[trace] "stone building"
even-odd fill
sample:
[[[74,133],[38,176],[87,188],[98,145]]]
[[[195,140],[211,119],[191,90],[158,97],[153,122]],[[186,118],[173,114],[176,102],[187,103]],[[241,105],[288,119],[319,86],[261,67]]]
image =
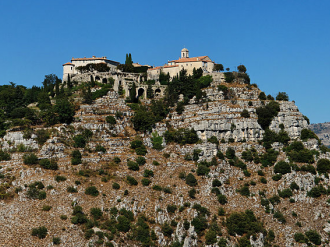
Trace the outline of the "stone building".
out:
[[[189,50],[185,48],[184,47],[181,51],[181,56],[179,59],[175,60],[168,61],[166,65],[148,69],[147,74],[148,72],[148,79],[150,80],[154,80],[158,81],[159,80],[159,76],[161,72],[167,74],[168,72],[171,78],[172,78],[177,75],[178,75],[181,70],[183,69],[187,70],[188,75],[192,74],[194,69],[197,69],[202,68],[204,73],[210,73],[213,71],[214,65],[215,63],[207,56],[191,57],[190,59],[189,54]]]
[[[71,79],[74,75],[76,75],[80,73],[77,69],[77,67],[84,66],[88,64],[105,63],[110,69],[110,71],[116,71],[117,69],[118,62],[107,59],[107,57],[100,57],[92,56],[92,58],[85,58],[87,57],[81,58],[72,58],[70,62],[63,64],[63,77],[62,81],[67,81],[69,76],[70,76]]]

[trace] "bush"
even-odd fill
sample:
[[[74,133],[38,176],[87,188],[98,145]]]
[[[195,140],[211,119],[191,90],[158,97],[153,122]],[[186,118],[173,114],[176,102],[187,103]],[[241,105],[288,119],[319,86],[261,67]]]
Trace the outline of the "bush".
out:
[[[181,145],[190,144],[194,144],[198,142],[199,140],[197,133],[194,129],[180,129],[176,130],[166,131],[164,135],[166,143],[176,142],[177,143]]]
[[[43,226],[42,227],[34,228],[33,227],[32,231],[31,235],[33,236],[37,236],[39,239],[43,239],[47,236],[48,232],[47,228]]]
[[[138,171],[139,169],[139,165],[135,162],[131,161],[128,161],[127,163],[128,169],[135,171]]]
[[[256,112],[258,116],[258,122],[260,125],[264,130],[269,127],[270,124],[273,118],[277,115],[280,110],[280,108],[279,103],[278,103],[274,101],[270,101],[266,106],[257,108],[256,111]]]
[[[7,152],[2,151],[4,150],[0,150],[0,161],[7,161],[11,159],[11,157],[9,153]]]
[[[287,162],[283,161],[279,161],[274,167],[274,172],[277,173],[283,174],[290,173],[291,173],[291,167]]]
[[[144,157],[140,156],[136,159],[137,164],[140,166],[144,165],[146,163],[146,159]]]
[[[71,154],[71,164],[73,165],[77,165],[82,163],[82,156],[79,150],[73,150]]]
[[[198,183],[195,177],[192,173],[189,173],[186,178],[186,184],[190,186],[197,186]]]
[[[216,155],[218,158],[223,160],[224,159],[224,155],[219,149]]]
[[[241,113],[241,117],[248,118],[250,117],[250,115],[248,111],[249,110],[244,109]]]
[[[288,101],[289,99],[289,97],[287,93],[285,92],[279,92],[277,96],[276,95],[276,100],[283,101]]]
[[[86,145],[86,140],[84,136],[80,134],[73,137],[74,144],[74,147],[79,148],[84,148]]]
[[[50,137],[49,132],[45,129],[39,129],[41,130],[37,130],[36,133],[37,138],[36,139],[38,143],[38,144],[42,146],[49,138]]]
[[[171,236],[173,232],[173,229],[171,227],[168,223],[164,223],[166,224],[162,225],[162,231],[164,235],[164,236],[168,237],[172,237]]]
[[[129,219],[124,216],[120,215],[122,216],[118,216],[117,221],[119,222],[116,225],[116,227],[119,231],[124,232],[128,232],[130,229],[130,223]]]
[[[31,154],[24,154],[23,156],[23,160],[24,164],[29,165],[33,165],[38,164],[38,157],[33,153],[29,153]]]
[[[137,180],[135,178],[128,175],[127,174],[126,180],[127,178],[127,182],[131,185],[135,185],[134,186],[138,184]]]
[[[305,141],[309,139],[320,139],[317,136],[312,130],[308,129],[303,129],[301,132],[301,139]]]
[[[113,161],[117,164],[119,164],[121,161],[122,160],[118,157],[114,157]]]
[[[212,187],[217,187],[221,186],[221,182],[217,179],[214,179],[212,182]]]
[[[168,205],[167,208],[167,212],[170,213],[175,213],[176,209],[177,211],[177,206],[175,205]]]
[[[233,148],[229,147],[228,149],[227,147],[226,153],[226,157],[229,159],[234,159],[236,157],[235,154],[235,150]]]
[[[280,197],[285,198],[290,198],[293,194],[291,189],[287,188],[281,191],[278,191]]]
[[[321,173],[328,173],[330,170],[330,160],[326,159],[320,159],[319,161],[318,159],[317,166],[317,171]]]
[[[280,222],[283,224],[287,223],[286,222],[286,220],[284,216],[280,211],[276,211],[273,216],[275,218]]]
[[[158,191],[162,191],[162,187],[158,185],[155,185],[151,188],[154,190]]]
[[[43,159],[39,161],[39,165],[43,168],[45,169],[56,170],[58,169],[58,165],[56,161],[57,160],[51,159],[52,160],[47,159]]]
[[[117,183],[113,183],[112,186],[112,188],[116,190],[120,189],[120,185]]]
[[[189,197],[193,199],[197,198],[195,196],[197,192],[194,188],[188,191],[188,193]]]
[[[103,213],[101,209],[99,208],[91,208],[90,211],[91,214],[95,220],[98,220],[102,217]]]
[[[146,177],[153,177],[154,176],[154,172],[151,170],[145,169],[144,172],[143,176]]]
[[[209,142],[217,145],[219,144],[219,141],[216,136],[212,136],[206,140]]]
[[[261,100],[266,100],[266,94],[264,92],[260,92],[259,96],[257,97]]]
[[[305,234],[306,236],[309,240],[310,241],[315,244],[318,245],[322,244],[321,243],[321,237],[319,233],[318,235],[318,232],[314,230],[308,230],[310,231],[306,231]]]
[[[162,144],[163,142],[163,137],[158,135],[157,131],[156,133],[155,131],[153,134],[152,132],[152,137],[151,139],[153,147],[153,149],[160,150],[164,149],[163,148]]]
[[[172,190],[168,187],[164,187],[163,190],[164,192],[168,194],[172,194]]]
[[[249,197],[250,195],[250,191],[248,186],[243,186],[242,188],[237,191],[243,196]]]
[[[254,214],[252,210],[246,210],[245,212],[237,213],[233,213],[227,218],[226,223],[227,228],[230,235],[234,235],[237,234],[243,236],[241,235],[247,234],[248,237],[253,234],[264,231],[264,229],[261,222],[258,221]]]
[[[298,233],[300,232],[296,233],[295,232],[294,237],[295,241],[299,243],[306,243],[306,239],[307,240],[303,233]]]
[[[217,197],[219,203],[222,205],[226,204],[228,201],[226,196],[222,194],[219,194]]]
[[[77,189],[72,186],[68,186],[70,187],[67,187],[67,192],[70,193],[77,193],[78,192]]]
[[[199,164],[196,172],[198,176],[206,175],[210,172],[210,168],[207,167],[207,166],[200,164]]]
[[[149,186],[151,182],[149,179],[145,178],[144,177],[141,181],[142,185],[145,186]]]
[[[115,125],[116,123],[116,119],[112,116],[107,116],[106,118],[106,122],[111,125]]]
[[[94,186],[90,186],[85,189],[85,193],[86,195],[90,195],[94,197],[96,197],[100,194],[99,193],[98,189]]]
[[[58,237],[53,237],[53,244],[55,245],[59,245],[61,243],[61,239]]]
[[[47,205],[43,205],[42,210],[43,211],[50,211],[52,207],[52,206]]]
[[[101,152],[106,153],[106,149],[102,146],[101,145],[97,145],[95,148],[96,153],[97,152]]]

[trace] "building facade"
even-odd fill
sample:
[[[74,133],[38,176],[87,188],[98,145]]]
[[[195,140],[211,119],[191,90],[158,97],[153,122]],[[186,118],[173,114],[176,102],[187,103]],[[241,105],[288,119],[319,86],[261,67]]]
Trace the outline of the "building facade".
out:
[[[70,78],[80,73],[77,69],[77,67],[84,66],[88,64],[105,63],[110,69],[110,71],[116,71],[117,69],[118,62],[107,59],[107,57],[100,57],[92,56],[92,58],[85,58],[87,57],[81,58],[72,58],[70,62],[63,64],[63,73],[62,82],[67,81],[69,76],[70,76]]]
[[[189,56],[189,50],[185,48],[184,47],[181,51],[181,56],[179,59],[175,60],[168,61],[166,65],[148,69],[148,80],[154,80],[158,81],[160,73],[165,73],[165,74],[169,73],[170,77],[172,78],[177,75],[178,75],[181,70],[184,69],[186,70],[188,75],[189,75],[193,74],[193,70],[196,69],[202,68],[204,73],[210,73],[213,71],[214,65],[215,63],[207,56],[192,57],[191,59]]]

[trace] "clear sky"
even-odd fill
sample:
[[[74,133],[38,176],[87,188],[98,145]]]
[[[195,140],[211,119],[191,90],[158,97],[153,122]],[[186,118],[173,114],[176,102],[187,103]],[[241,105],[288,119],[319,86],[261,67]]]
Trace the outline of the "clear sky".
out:
[[[134,62],[158,66],[170,60],[179,58],[181,49],[185,47],[189,49],[191,57],[207,55],[217,63],[221,63],[232,70],[241,64],[245,65],[253,83],[258,84],[260,89],[274,96],[280,91],[288,92],[290,100],[294,100],[302,113],[310,118],[311,123],[326,122],[330,121],[330,1],[326,0],[279,0],[275,1],[255,0],[236,0],[183,1],[177,0],[155,1],[122,1],[60,0],[53,1],[37,0],[21,0],[11,1],[0,1],[0,85],[7,84],[11,81],[19,85],[30,87],[34,85],[41,86],[45,75],[53,73],[62,78],[62,64],[70,61],[72,57],[106,56],[113,61],[124,62],[126,53],[131,53]]]

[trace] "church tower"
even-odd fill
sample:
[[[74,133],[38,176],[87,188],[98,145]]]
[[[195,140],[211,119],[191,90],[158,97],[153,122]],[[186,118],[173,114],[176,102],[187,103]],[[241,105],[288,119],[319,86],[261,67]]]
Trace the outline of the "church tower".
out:
[[[185,48],[184,47],[181,51],[181,58],[189,58],[189,50]]]

